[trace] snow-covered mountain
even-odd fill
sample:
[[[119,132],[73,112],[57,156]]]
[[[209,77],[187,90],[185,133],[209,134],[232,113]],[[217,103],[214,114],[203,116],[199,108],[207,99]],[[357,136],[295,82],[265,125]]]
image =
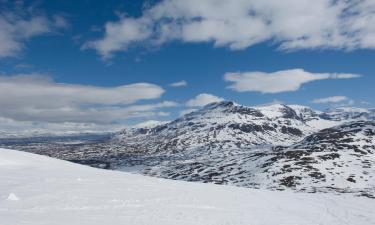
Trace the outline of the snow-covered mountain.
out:
[[[167,152],[177,152],[195,150],[200,148],[209,149],[236,149],[251,148],[262,145],[289,145],[301,140],[306,136],[322,129],[338,125],[344,122],[360,120],[358,119],[374,120],[375,116],[375,111],[371,110],[348,108],[343,108],[321,112],[305,106],[275,104],[266,106],[254,107],[250,107],[242,106],[230,101],[224,101],[210,104],[199,110],[185,115],[177,120],[157,126],[134,129],[126,129],[116,136],[114,142],[118,141],[118,145],[126,148],[130,151],[140,151],[144,153]]]
[[[340,108],[335,110],[317,111],[305,106],[278,104],[254,107],[242,106],[232,102],[226,101],[210,104],[197,111],[188,114],[174,121],[160,124],[153,122],[123,130],[108,141],[74,144],[29,144],[5,146],[50,156],[96,167],[128,171],[171,179],[233,185],[237,186],[283,190],[288,189],[311,192],[354,192],[358,195],[374,197],[375,180],[373,176],[375,165],[374,152],[375,145],[374,110],[347,108]]]
[[[274,189],[291,189],[310,192],[321,191],[355,192],[360,195],[375,196],[375,182],[372,176],[375,172],[375,130],[374,111],[361,109],[343,108],[321,112],[304,106],[276,104],[251,108],[226,101],[210,104],[200,110],[188,114],[172,122],[151,128],[126,130],[116,136],[112,141],[112,149],[124,149],[135,154],[131,157],[124,160],[114,168],[125,170],[130,170],[153,176],[182,180],[234,185],[238,186]]]
[[[339,196],[332,194],[317,194],[268,191],[206,184],[190,183],[160,179],[120,172],[92,168],[46,157],[23,152],[0,149],[0,225],[26,224],[31,225],[47,224],[52,225],[101,225],[105,224],[118,225],[137,225],[142,224],[165,225],[213,225],[222,224],[241,225],[245,224],[262,225],[288,224],[309,225],[313,224],[330,225],[353,224],[370,225],[375,224],[375,216],[373,212],[375,201],[368,198],[350,196],[352,195]]]
[[[341,192],[357,192],[363,195],[375,197],[375,181],[374,177],[375,171],[375,121],[354,121],[334,127],[322,130],[308,136],[303,140],[288,147],[276,147],[272,153],[272,157],[267,160],[260,166],[265,169],[261,172],[268,178],[262,183],[268,187],[278,188],[281,186],[289,187],[296,190],[313,191],[320,191],[335,190]]]
[[[368,109],[349,107],[340,107],[342,108],[329,109],[322,114],[321,117],[330,120],[340,121],[347,120],[375,120],[375,109]]]
[[[305,136],[312,133],[320,128],[338,124],[337,121],[326,120],[319,117],[317,113],[311,110],[311,114],[304,113],[301,117],[301,109],[298,114],[293,108],[285,105],[275,104],[275,105],[253,108],[243,106],[227,101],[210,104],[199,110],[188,114],[172,122],[151,128],[127,129],[117,136],[118,145],[134,151],[140,151],[149,153],[162,152],[177,152],[195,150],[200,148],[209,149],[227,149],[250,148],[261,145],[288,145],[300,140]],[[318,124],[315,120],[323,121]]]

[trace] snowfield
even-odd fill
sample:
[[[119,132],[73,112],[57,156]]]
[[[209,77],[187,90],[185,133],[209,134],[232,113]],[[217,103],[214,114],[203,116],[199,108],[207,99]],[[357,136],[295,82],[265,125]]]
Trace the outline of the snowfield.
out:
[[[259,190],[209,184],[191,183],[154,178],[120,172],[97,169],[29,153],[0,149],[0,225],[40,225],[44,224],[49,225],[114,225],[118,224],[125,225],[141,224],[148,225],[240,225],[324,225],[340,225],[344,224],[359,225],[375,225],[375,200],[364,197],[355,197],[349,194],[340,195],[317,193],[313,194]]]

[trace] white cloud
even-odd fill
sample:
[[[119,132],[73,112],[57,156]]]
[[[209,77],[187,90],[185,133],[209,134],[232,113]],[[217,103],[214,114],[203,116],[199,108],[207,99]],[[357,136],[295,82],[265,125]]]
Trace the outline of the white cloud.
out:
[[[355,101],[353,100],[348,100],[347,105],[354,105],[355,103]]]
[[[329,0],[318,0],[314,1],[306,0],[234,0],[230,1],[216,0],[164,0],[144,10],[142,16],[136,18],[122,17],[117,21],[105,23],[105,35],[101,39],[88,42],[85,46],[96,49],[103,57],[110,57],[115,51],[124,51],[138,43],[158,45],[172,41],[193,42],[211,42],[217,47],[226,46],[232,49],[243,49],[258,43],[266,41],[271,41],[282,48],[287,50],[296,49],[331,48],[340,49],[375,49],[375,43],[375,2],[371,0],[339,0],[335,1]]]
[[[184,80],[180,80],[182,81],[175,82],[170,84],[169,86],[174,87],[183,87],[187,86],[187,82]]]
[[[361,101],[360,104],[365,105],[370,105],[371,103],[367,101]]]
[[[70,25],[68,21],[61,15],[54,15],[53,18],[53,25],[57,28],[63,28],[65,29],[69,27]]]
[[[76,105],[83,104],[99,104],[103,105],[128,104],[144,99],[153,99],[158,98],[165,92],[162,88],[154,84],[144,83],[138,83],[114,87],[102,87],[83,85],[56,83],[47,76],[36,74],[31,74],[27,75],[5,76],[0,76],[0,101],[2,106],[23,105],[33,104],[33,106],[43,107]]]
[[[125,18],[118,22],[108,22],[105,27],[106,33],[104,39],[100,40],[89,42],[83,45],[83,49],[90,48],[94,48],[105,58],[110,58],[113,51],[123,50],[127,50],[130,43],[133,43],[138,41],[142,41],[150,37],[152,33],[149,27],[149,21],[142,18],[139,19]]]
[[[206,105],[210,103],[215,102],[223,101],[224,99],[220,97],[215,96],[215,95],[204,93],[197,95],[195,98],[191,99],[186,102],[186,106],[191,107],[198,107]]]
[[[34,37],[52,32],[56,29],[61,28],[66,28],[68,23],[62,16],[54,16],[53,20],[46,17],[47,16],[39,15],[34,13],[29,9],[27,10],[21,7],[16,9],[8,8],[4,8],[0,9],[0,58],[5,57],[13,57],[18,55],[24,48],[24,43],[28,40]]]
[[[167,101],[158,103],[135,105],[133,104],[141,100],[159,99],[164,92],[162,88],[155,84],[143,83],[138,83],[114,87],[102,87],[83,85],[57,83],[45,76],[37,75],[20,75],[18,76],[0,76],[0,117],[18,121],[46,122],[51,123],[88,123],[104,124],[120,122],[130,118],[149,118],[168,115],[167,113],[159,110],[164,108],[175,107],[178,103]]]
[[[350,100],[345,96],[331,96],[329,97],[314,99],[312,102],[316,104],[320,104],[333,103],[337,103],[345,101],[346,101]]]
[[[252,92],[271,93],[278,93],[282,92],[295,91],[299,89],[304,83],[306,83],[318,80],[331,79],[347,79],[360,77],[361,76],[356,74],[334,73],[312,73],[305,71],[302,69],[293,69],[287,70],[279,71],[271,73],[259,72],[248,72],[226,73],[224,76],[225,81],[232,82],[232,84],[227,88],[240,92],[247,92],[254,91]]]

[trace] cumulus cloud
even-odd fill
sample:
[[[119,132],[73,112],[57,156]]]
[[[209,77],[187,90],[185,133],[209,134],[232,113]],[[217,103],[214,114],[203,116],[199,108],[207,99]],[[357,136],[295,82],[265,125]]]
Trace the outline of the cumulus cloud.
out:
[[[108,22],[105,26],[105,37],[101,40],[94,41],[85,43],[83,46],[83,49],[92,48],[96,49],[104,58],[110,57],[113,51],[123,50],[127,50],[129,44],[145,40],[151,36],[152,32],[150,29],[150,23],[148,19],[142,19],[144,18],[137,19],[127,18],[121,20],[118,22]]]
[[[314,99],[312,102],[316,104],[320,104],[333,103],[337,103],[345,101],[346,101],[350,100],[345,96],[331,96],[329,97]]]
[[[197,95],[195,98],[191,99],[186,102],[186,106],[191,107],[198,107],[206,105],[213,102],[223,101],[224,99],[220,97],[215,96],[215,95],[204,93]]]
[[[117,123],[130,118],[149,118],[168,115],[167,112],[160,111],[160,109],[171,107],[175,107],[177,103],[169,101],[149,104],[134,104],[141,100],[159,99],[164,92],[160,86],[148,83],[137,83],[114,87],[102,87],[83,85],[57,83],[45,76],[34,74],[35,75],[0,76],[0,117],[10,119],[16,121],[25,121],[55,123],[73,123],[100,124]]]
[[[278,71],[272,73],[258,72],[248,72],[226,73],[224,76],[225,81],[232,82],[232,83],[228,88],[238,92],[251,92],[272,93],[276,93],[294,91],[298,90],[303,84],[314,81],[318,80],[333,79],[347,79],[361,77],[357,74],[335,73],[313,73],[305,71],[302,69],[293,69],[289,70]]]
[[[69,25],[63,16],[59,15],[55,15],[51,19],[43,15],[39,15],[33,12],[32,8],[25,9],[22,5],[18,5],[15,7],[4,7],[0,8],[0,58],[5,57],[12,57],[16,56],[24,49],[26,41],[34,37],[45,34],[50,33],[60,28],[65,28]]]
[[[126,51],[129,47],[140,43],[145,44],[159,45],[171,41],[178,41],[194,43],[199,42],[212,42],[215,47],[226,46],[233,50],[244,49],[255,44],[267,41],[271,41],[284,50],[324,48],[347,49],[375,49],[375,12],[375,2],[371,0],[355,0],[351,1],[343,0],[334,1],[330,0],[286,0],[282,1],[276,0],[234,0],[230,1],[216,0],[164,0],[145,9],[141,17],[122,17],[117,21],[107,22],[104,28],[104,36],[100,39],[87,42],[84,47],[96,49],[104,57],[110,57],[115,51]]]
[[[182,81],[175,82],[170,84],[169,86],[174,87],[183,87],[187,86],[187,82],[184,80],[180,80]]]

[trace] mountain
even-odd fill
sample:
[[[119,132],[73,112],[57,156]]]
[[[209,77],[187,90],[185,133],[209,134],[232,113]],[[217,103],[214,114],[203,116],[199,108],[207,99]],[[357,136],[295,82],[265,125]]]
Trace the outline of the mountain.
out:
[[[153,127],[151,126],[135,129],[126,129],[119,133],[114,139],[115,146],[119,146],[126,149],[130,152],[139,152],[147,154],[151,154],[165,152],[173,153],[180,152],[185,152],[198,149],[210,150],[221,149],[240,149],[257,147],[261,146],[290,145],[319,130],[326,128],[335,126],[349,121],[366,120],[374,120],[375,116],[375,111],[356,108],[340,108],[323,112],[315,110],[305,106],[275,104],[256,107],[248,107],[240,105],[230,101],[224,101],[210,104],[201,109],[185,115],[174,121]]]
[[[247,107],[228,101],[224,101],[210,104],[171,122],[159,123],[154,121],[123,130],[104,142],[89,142],[69,144],[45,143],[9,145],[3,146],[50,156],[96,167],[126,171],[170,179],[232,185],[236,186],[278,190],[291,190],[310,192],[352,192],[358,195],[374,197],[374,145],[374,110],[351,108],[343,108],[318,111],[305,106],[277,104],[253,107]]]
[[[346,120],[375,120],[375,109],[368,109],[349,107],[342,107],[340,108],[330,109],[325,112],[321,115],[321,117],[329,120],[341,121]]]
[[[244,187],[264,188],[281,190],[290,189],[299,191],[318,192],[334,191],[339,192],[352,192],[370,197],[375,197],[373,177],[375,165],[375,135],[374,117],[373,111],[349,108],[342,108],[323,112],[314,110],[306,106],[277,104],[252,108],[225,101],[217,103],[210,104],[200,110],[191,113],[169,123],[151,128],[132,130],[125,130],[116,136],[112,141],[112,149],[124,149],[135,154],[131,157],[125,158],[114,167],[118,169],[171,179],[234,185]]]
[[[177,152],[195,150],[200,148],[205,150],[216,149],[228,149],[249,148],[262,145],[288,145],[300,140],[305,136],[312,133],[317,130],[316,124],[313,117],[307,119],[298,115],[294,109],[285,105],[274,105],[254,108],[242,106],[230,101],[224,101],[210,104],[199,110],[185,115],[177,120],[158,126],[152,128],[128,129],[117,135],[114,141],[117,145],[127,149],[130,151],[146,153],[169,152]],[[336,121],[328,121],[330,125],[339,123]],[[325,120],[319,118],[320,122]]]
[[[168,121],[163,121],[151,120],[147,120],[149,121],[145,121],[134,125],[130,127],[134,129],[146,128],[150,128],[155,127],[159,125],[162,125],[168,123]]]
[[[311,192],[320,191],[335,190],[339,192],[357,192],[363,195],[375,197],[375,181],[374,177],[375,171],[375,121],[355,121],[319,131],[288,147],[276,147],[272,153],[272,157],[266,160],[261,167],[265,169],[261,172],[266,174],[267,179],[264,185],[268,187],[278,187],[282,186],[289,187],[296,190],[311,191]]]
[[[371,199],[354,197],[349,195],[339,196],[332,194],[317,194],[282,192],[183,182],[155,178],[114,171],[92,168],[46,157],[23,152],[0,149],[0,216],[2,225],[26,224],[33,225],[45,224],[54,225],[101,225],[105,224],[118,225],[122,224],[133,225],[145,224],[162,225],[193,225],[202,224],[207,225],[226,224],[237,225],[250,223],[254,225],[294,224],[305,225],[315,224],[328,225],[354,224],[369,225],[375,223],[375,216],[373,212],[375,201]]]
[[[375,181],[374,177],[375,171],[375,121],[355,121],[319,131],[290,146],[277,146],[269,148],[263,147],[257,147],[250,149],[243,149],[201,152],[203,151],[192,151],[182,154],[163,154],[148,156],[141,156],[129,161],[128,165],[139,161],[142,166],[137,172],[153,176],[179,180],[232,185],[236,186],[278,190],[292,189],[297,191],[314,192],[350,192],[369,197],[375,198]],[[121,169],[126,170],[133,169],[132,165]]]

